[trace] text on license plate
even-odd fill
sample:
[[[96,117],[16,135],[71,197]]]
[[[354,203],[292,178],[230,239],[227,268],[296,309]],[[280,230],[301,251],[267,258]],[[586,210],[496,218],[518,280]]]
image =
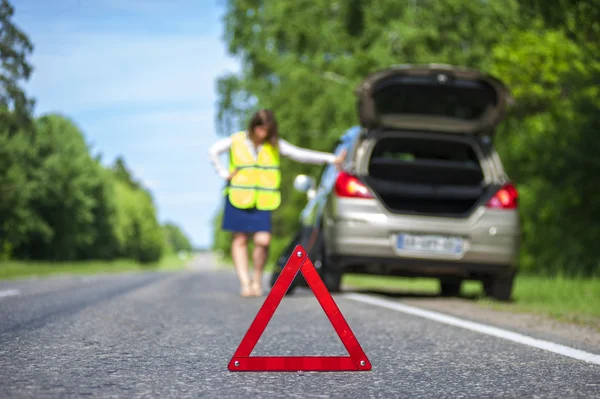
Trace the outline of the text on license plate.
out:
[[[430,253],[453,254],[461,254],[463,250],[463,240],[459,237],[450,237],[427,235],[422,235],[400,234],[398,237],[397,246],[398,250],[405,251]]]

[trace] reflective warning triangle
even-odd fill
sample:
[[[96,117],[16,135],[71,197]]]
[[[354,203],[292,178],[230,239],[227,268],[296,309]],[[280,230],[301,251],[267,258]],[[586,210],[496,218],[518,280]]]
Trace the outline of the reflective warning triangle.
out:
[[[234,354],[228,365],[229,371],[364,371],[371,370],[371,364],[331,295],[302,246],[298,245],[294,250],[269,293]],[[350,356],[250,356],[252,352],[280,303],[298,272],[301,272]]]

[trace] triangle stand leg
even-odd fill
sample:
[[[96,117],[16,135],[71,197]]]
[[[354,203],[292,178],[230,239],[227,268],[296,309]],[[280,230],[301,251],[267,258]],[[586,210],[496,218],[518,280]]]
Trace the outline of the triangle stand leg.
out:
[[[303,247],[298,245],[294,250],[283,269],[238,347],[228,365],[229,371],[370,371],[372,367],[369,360],[318,273]],[[301,272],[350,356],[250,356],[257,343],[298,272]]]

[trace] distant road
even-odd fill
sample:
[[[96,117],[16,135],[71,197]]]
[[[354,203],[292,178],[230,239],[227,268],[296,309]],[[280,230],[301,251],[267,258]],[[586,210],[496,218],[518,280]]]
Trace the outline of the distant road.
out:
[[[456,319],[444,320],[409,307],[402,301],[370,295],[352,294],[335,296],[338,305],[373,365],[373,371],[348,373],[230,373],[226,365],[265,298],[244,299],[239,297],[236,279],[230,270],[216,271],[208,254],[191,263],[191,270],[178,273],[153,273],[87,277],[71,277],[0,282],[0,398],[99,397],[303,398],[308,397],[364,398],[425,397],[545,397],[598,397],[600,390],[600,348],[586,348],[562,354],[552,350],[563,346],[540,349],[530,345],[537,342],[549,343],[546,336],[544,341],[519,342],[478,330],[479,324],[456,325]],[[285,298],[255,349],[258,355],[347,355],[315,299],[309,291],[300,291],[296,295]],[[582,354],[588,357],[588,361],[577,358]]]

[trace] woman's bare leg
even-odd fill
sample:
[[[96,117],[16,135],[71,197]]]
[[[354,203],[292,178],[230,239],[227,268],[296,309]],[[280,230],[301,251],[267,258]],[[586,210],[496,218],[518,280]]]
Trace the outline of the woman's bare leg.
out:
[[[254,268],[252,286],[254,295],[262,295],[262,279],[264,267],[268,256],[271,238],[271,234],[268,232],[258,232],[254,234],[253,240],[254,244],[253,255]]]
[[[247,245],[248,241],[248,235],[244,233],[234,233],[232,242],[231,251],[232,257],[241,286],[241,292],[242,296],[247,296],[251,295],[250,286],[250,280],[248,260],[248,249]]]

